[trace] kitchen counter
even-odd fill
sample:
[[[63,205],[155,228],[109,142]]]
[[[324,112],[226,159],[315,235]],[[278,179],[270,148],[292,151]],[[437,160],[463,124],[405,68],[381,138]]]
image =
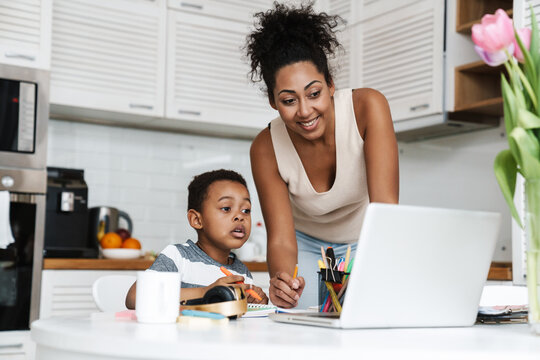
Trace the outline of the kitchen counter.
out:
[[[153,262],[153,260],[143,259],[145,258],[133,259],[89,259],[51,258],[45,258],[43,265],[43,270],[124,270],[146,270]],[[266,262],[244,262],[245,264],[251,272],[267,272],[267,266]]]
[[[44,258],[43,270],[61,270],[65,269],[76,270],[146,270],[154,261],[142,258],[138,259],[80,259],[58,258]],[[508,281],[512,280],[512,267],[511,263],[505,262],[492,262],[488,276],[488,280]],[[251,272],[267,272],[268,268],[266,262],[244,262]]]

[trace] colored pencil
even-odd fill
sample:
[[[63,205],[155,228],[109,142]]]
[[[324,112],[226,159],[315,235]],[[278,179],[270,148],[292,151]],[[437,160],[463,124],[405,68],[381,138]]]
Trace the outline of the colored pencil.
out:
[[[332,303],[334,306],[334,307],[338,313],[341,312],[342,309],[336,294],[335,291],[330,283],[331,282],[325,282],[325,283],[330,294],[331,300],[332,298]]]
[[[321,253],[322,259],[324,266],[324,268],[328,268],[328,263],[327,261],[325,252],[323,246],[321,246]]]
[[[347,272],[350,259],[351,250],[351,246],[349,244],[347,248],[346,255],[344,265],[345,272]],[[345,275],[342,280],[342,284],[345,280]]]
[[[252,289],[246,289],[247,294],[248,293],[256,299],[260,301],[263,299]],[[220,270],[227,276],[231,276],[233,275],[229,270],[222,266],[221,265]],[[244,282],[235,282],[238,284],[244,284]]]

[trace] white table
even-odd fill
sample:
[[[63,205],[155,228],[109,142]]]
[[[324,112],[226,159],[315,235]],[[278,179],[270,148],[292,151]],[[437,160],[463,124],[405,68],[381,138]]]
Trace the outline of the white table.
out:
[[[115,359],[268,359],[276,360],[295,359],[332,359],[339,355],[339,359],[472,359],[476,360],[483,359],[540,359],[540,337],[530,334],[527,324],[511,325],[481,325],[465,328],[383,329],[341,330],[275,323],[266,318],[251,318],[232,321],[227,326],[216,326],[200,329],[172,324],[142,324],[128,320],[115,320],[112,314],[100,314],[87,318],[57,318],[34,321],[31,328],[31,335],[37,346],[36,360]]]

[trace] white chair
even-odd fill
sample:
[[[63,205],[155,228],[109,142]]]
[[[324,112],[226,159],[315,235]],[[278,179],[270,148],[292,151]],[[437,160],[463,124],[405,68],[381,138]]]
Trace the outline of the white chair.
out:
[[[131,286],[136,280],[136,276],[128,275],[107,275],[99,278],[93,283],[92,292],[94,301],[99,309],[104,312],[116,312],[126,310],[125,299],[128,291]]]

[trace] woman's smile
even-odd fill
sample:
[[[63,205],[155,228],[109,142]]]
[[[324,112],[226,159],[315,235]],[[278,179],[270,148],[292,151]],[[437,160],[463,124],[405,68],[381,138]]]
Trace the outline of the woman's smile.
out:
[[[299,124],[302,129],[309,131],[314,130],[317,126],[319,122],[320,116],[320,115],[315,118],[311,120],[300,122],[302,121],[297,122],[297,124]]]

